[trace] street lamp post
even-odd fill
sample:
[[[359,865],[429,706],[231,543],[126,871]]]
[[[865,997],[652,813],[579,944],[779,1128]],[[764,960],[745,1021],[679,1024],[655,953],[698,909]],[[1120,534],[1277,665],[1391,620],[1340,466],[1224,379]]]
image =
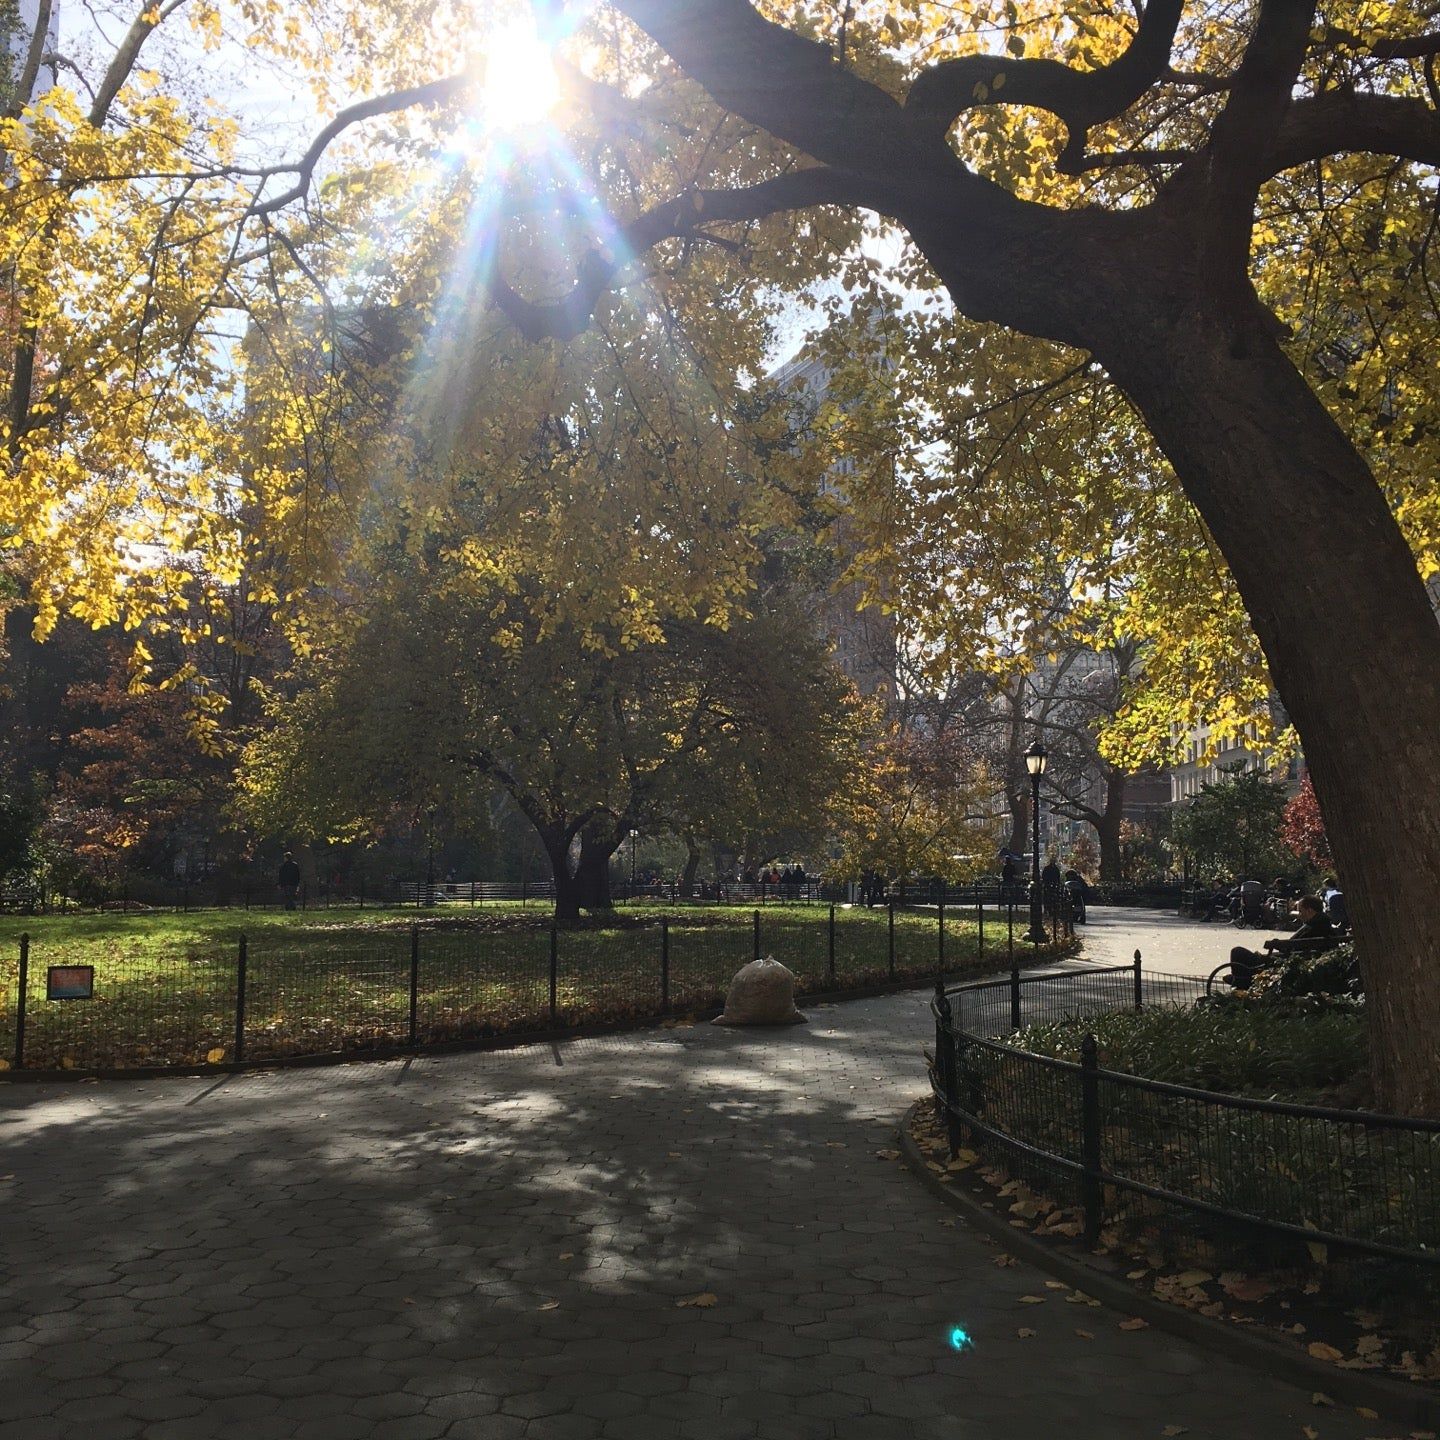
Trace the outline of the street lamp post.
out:
[[[1037,737],[1025,753],[1025,761],[1032,788],[1032,840],[1031,920],[1026,940],[1036,944],[1047,944],[1049,939],[1044,927],[1042,907],[1040,846],[1040,786],[1047,762],[1047,750]]]
[[[631,874],[630,897],[633,904],[636,891],[636,854],[639,832],[635,829],[630,829],[629,834],[631,849]]]

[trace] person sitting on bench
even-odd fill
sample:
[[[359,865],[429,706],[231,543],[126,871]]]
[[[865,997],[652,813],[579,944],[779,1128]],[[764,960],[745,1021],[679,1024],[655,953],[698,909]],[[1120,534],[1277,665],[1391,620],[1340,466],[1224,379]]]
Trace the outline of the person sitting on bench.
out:
[[[1237,989],[1248,990],[1257,971],[1264,968],[1275,956],[1300,951],[1317,951],[1328,947],[1323,943],[1335,940],[1335,929],[1325,914],[1324,905],[1319,896],[1307,895],[1299,900],[1298,907],[1301,923],[1298,929],[1287,938],[1273,938],[1265,942],[1263,954],[1241,947],[1232,948],[1230,959],[1230,972],[1226,982]]]

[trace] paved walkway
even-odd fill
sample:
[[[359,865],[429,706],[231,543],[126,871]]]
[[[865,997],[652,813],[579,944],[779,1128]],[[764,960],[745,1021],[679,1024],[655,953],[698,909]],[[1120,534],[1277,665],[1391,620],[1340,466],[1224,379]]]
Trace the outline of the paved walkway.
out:
[[[1202,922],[1179,916],[1173,912],[1090,906],[1087,924],[1076,928],[1084,942],[1084,958],[1101,963],[1130,964],[1136,947],[1142,951],[1144,969],[1162,972],[1205,976],[1229,959],[1231,948],[1238,945],[1260,951],[1265,940],[1286,933],[1271,929],[1238,929],[1225,922]]]
[[[894,1161],[881,1160],[903,1107],[921,1092],[926,997],[914,994],[816,1010],[806,1028],[744,1033],[706,1026],[407,1062],[136,1083],[0,1087],[0,1287],[0,1440],[189,1440],[215,1436],[246,1440],[746,1440],[1036,1440],[1051,1433],[1092,1440],[1186,1434],[1193,1440],[1298,1440],[1307,1424],[1324,1440],[1401,1432],[1336,1410],[1153,1330],[1120,1332],[1118,1314],[1068,1303],[1027,1266],[995,1267],[995,1250],[967,1232]],[[974,1349],[956,1354],[946,1340],[957,1323],[974,1335]],[[1135,948],[1128,934],[1098,920],[1093,933]],[[706,1293],[713,1307],[676,1303]]]

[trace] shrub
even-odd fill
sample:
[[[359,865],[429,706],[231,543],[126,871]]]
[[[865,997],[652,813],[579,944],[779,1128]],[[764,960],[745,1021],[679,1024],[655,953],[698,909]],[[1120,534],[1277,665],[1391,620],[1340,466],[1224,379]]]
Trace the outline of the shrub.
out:
[[[1366,1062],[1366,1039],[1363,1012],[1347,1002],[1308,1010],[1292,1004],[1257,1003],[1239,999],[1190,1009],[1166,1008],[1104,1014],[1034,1026],[1021,1033],[1020,1045],[1035,1053],[1078,1061],[1081,1039],[1087,1031],[1096,1035],[1101,1067],[1199,1088],[1257,1097],[1310,1098],[1363,1072]]]

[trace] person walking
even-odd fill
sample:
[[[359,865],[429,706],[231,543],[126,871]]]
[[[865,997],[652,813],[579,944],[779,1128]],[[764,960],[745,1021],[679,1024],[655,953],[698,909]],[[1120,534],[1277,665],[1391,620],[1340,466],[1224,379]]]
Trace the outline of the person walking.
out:
[[[290,912],[296,910],[296,900],[301,882],[301,870],[291,851],[287,850],[279,867],[277,878],[285,909]]]

